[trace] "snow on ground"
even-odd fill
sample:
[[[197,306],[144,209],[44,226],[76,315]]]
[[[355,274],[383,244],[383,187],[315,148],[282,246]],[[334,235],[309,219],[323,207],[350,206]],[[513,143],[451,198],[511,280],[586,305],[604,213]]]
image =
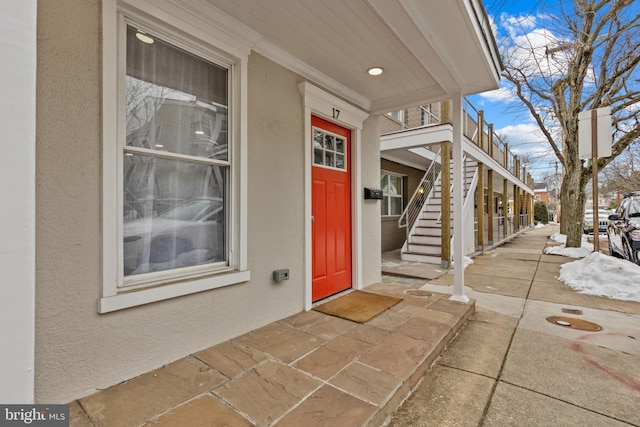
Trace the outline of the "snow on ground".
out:
[[[463,259],[464,269],[465,269],[470,265],[474,264],[474,262],[471,257],[466,256],[465,255]],[[452,266],[454,266],[455,263],[452,260],[451,265]]]
[[[550,239],[563,244],[559,246],[549,247],[545,249],[544,253],[582,259],[561,265],[559,279],[576,291],[583,294],[608,297],[608,298],[640,302],[640,266],[625,260],[612,257],[599,252],[593,252],[593,244],[587,242],[586,236],[583,235],[582,248],[565,248],[566,236],[555,232]]]
[[[583,235],[582,240],[582,246],[579,248],[568,248],[565,246],[566,242],[566,235],[555,233],[549,237],[555,242],[562,243],[562,245],[545,248],[544,253],[552,255],[559,255],[574,258],[584,258],[594,251],[593,244],[588,242],[586,236]]]
[[[558,279],[580,293],[599,296],[603,296],[615,299],[640,302],[640,266],[625,260],[612,257],[599,252],[594,252],[582,259],[562,265]]]

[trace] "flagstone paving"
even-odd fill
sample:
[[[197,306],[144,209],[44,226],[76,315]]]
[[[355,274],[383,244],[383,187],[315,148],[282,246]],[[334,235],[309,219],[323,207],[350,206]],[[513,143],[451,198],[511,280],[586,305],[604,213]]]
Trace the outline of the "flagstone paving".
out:
[[[448,295],[417,291],[425,282],[398,278],[403,283],[380,283],[368,287],[367,291],[403,297],[402,301],[362,325],[315,311],[302,312],[198,352],[158,369],[73,402],[70,407],[71,425],[108,427],[147,426],[275,426],[335,427],[380,426],[416,386],[428,368],[451,341],[475,308],[473,301],[468,304],[450,301]]]

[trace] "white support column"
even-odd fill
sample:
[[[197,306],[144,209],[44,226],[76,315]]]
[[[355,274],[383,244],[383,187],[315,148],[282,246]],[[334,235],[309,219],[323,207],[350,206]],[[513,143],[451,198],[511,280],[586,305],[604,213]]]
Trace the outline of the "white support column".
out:
[[[3,64],[0,68],[0,128],[2,132],[3,152],[0,158],[0,198],[4,206],[0,211],[0,269],[3,278],[0,287],[0,336],[3,344],[0,353],[0,402],[4,404],[26,404],[34,402],[35,298],[35,127],[36,95],[36,0],[0,1],[0,53]]]
[[[455,94],[453,98],[452,105],[451,120],[453,128],[452,154],[453,166],[453,212],[454,216],[453,227],[453,237],[454,285],[453,294],[450,299],[456,301],[468,303],[469,299],[464,292],[464,252],[465,226],[463,218],[464,192],[463,135],[463,107],[462,103],[463,99],[461,94]]]

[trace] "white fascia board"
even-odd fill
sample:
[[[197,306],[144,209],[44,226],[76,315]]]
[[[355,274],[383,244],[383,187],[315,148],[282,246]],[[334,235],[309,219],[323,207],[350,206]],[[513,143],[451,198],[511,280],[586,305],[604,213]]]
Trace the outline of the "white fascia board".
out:
[[[427,145],[439,143],[443,141],[451,141],[453,137],[453,129],[451,124],[441,124],[408,131],[404,131],[392,134],[388,134],[381,137],[381,151],[391,150],[403,148],[409,149],[410,148],[421,147]]]
[[[439,58],[436,63],[432,62],[432,57],[424,56],[425,48],[418,43],[409,47],[420,60],[425,61],[429,57],[429,63],[423,62],[426,69],[433,70],[434,78],[450,93],[458,92],[467,95],[497,88],[500,80],[500,68],[499,57],[495,49],[495,43],[488,39],[493,36],[489,27],[487,35],[483,31],[486,26],[478,20],[484,17],[484,9],[478,5],[477,0],[460,0],[437,3],[433,0],[429,5],[423,0],[398,0],[413,24],[429,44],[432,54]],[[474,47],[472,56],[482,62],[480,70],[474,69],[471,73],[468,68],[460,63],[459,52],[460,47],[452,46],[446,38],[432,36],[433,26],[433,14],[428,12],[436,8],[450,8],[449,14],[460,18],[453,24],[459,34],[463,30]],[[469,85],[466,80],[470,78],[478,82],[477,76],[481,72],[480,84]],[[451,56],[453,51],[458,57]]]
[[[500,60],[500,56],[490,24],[484,6],[480,0],[465,0],[465,6],[471,19],[471,23],[477,35],[479,41],[483,41],[481,47],[487,59],[487,63],[498,85],[499,84],[502,65]]]

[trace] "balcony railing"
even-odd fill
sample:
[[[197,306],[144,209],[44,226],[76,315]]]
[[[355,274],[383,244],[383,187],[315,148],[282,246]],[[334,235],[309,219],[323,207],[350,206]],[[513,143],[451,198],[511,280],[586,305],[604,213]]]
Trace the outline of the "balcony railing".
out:
[[[510,151],[508,145],[494,132],[492,124],[487,121],[482,110],[477,110],[465,97],[463,105],[463,134],[470,140],[488,154],[498,163],[530,188],[534,185],[531,175],[526,171],[526,167],[522,165],[517,155]],[[450,101],[442,101],[442,102],[425,105],[383,115],[381,126],[383,134],[391,133],[404,130],[410,130],[442,124],[451,122],[450,117]]]

